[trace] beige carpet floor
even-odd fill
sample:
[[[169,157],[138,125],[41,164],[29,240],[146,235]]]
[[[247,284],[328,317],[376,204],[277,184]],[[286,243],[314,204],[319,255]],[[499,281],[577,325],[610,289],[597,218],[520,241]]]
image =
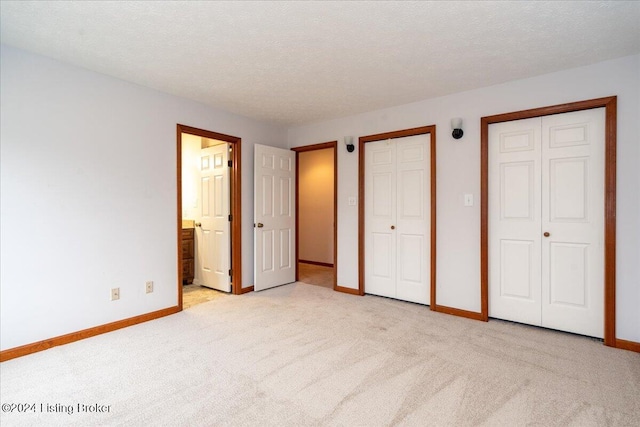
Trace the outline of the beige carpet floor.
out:
[[[640,425],[640,354],[609,348],[594,339],[498,321],[485,323],[432,312],[424,306],[371,296],[360,297],[336,292],[320,286],[294,284],[241,296],[225,295],[178,314],[59,347],[0,364],[0,394],[3,406],[0,421],[1,426],[326,426],[636,426]],[[35,404],[33,412],[4,411],[11,404]],[[106,412],[78,412],[78,405],[85,410],[101,405]],[[72,411],[46,411],[48,405]]]

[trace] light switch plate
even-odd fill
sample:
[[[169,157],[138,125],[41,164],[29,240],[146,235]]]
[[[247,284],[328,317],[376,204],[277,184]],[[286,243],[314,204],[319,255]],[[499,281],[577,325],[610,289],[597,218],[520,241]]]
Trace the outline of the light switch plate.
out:
[[[356,204],[356,197],[351,196],[351,197],[348,198],[348,205],[351,206],[355,206]]]
[[[473,206],[473,194],[465,194],[464,197],[464,206]]]

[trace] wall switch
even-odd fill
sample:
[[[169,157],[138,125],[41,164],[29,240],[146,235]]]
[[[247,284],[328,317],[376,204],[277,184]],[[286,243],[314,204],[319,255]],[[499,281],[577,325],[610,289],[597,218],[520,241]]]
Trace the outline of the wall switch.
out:
[[[111,299],[112,301],[119,300],[120,296],[120,292],[119,288],[112,288],[111,291]]]
[[[147,281],[145,285],[146,294],[147,293],[152,293],[153,291],[153,281]]]
[[[351,197],[348,198],[348,205],[351,206],[356,206],[356,197],[351,196]]]
[[[464,197],[464,206],[473,206],[473,194],[465,194]]]

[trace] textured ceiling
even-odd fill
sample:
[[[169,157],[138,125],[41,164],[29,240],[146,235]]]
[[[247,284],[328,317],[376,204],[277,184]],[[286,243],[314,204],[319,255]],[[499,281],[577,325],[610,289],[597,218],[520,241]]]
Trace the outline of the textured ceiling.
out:
[[[275,2],[139,1],[89,2],[1,1],[0,6],[0,42],[249,117],[286,125],[299,124],[364,112],[593,63],[640,52],[640,2],[452,2]]]

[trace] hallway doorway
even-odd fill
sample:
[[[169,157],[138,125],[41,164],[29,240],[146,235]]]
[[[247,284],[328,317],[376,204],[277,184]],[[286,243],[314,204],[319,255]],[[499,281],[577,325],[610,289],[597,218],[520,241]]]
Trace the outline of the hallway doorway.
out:
[[[337,145],[337,141],[293,148],[296,153],[296,280],[301,281],[306,280],[335,290],[337,285]]]

